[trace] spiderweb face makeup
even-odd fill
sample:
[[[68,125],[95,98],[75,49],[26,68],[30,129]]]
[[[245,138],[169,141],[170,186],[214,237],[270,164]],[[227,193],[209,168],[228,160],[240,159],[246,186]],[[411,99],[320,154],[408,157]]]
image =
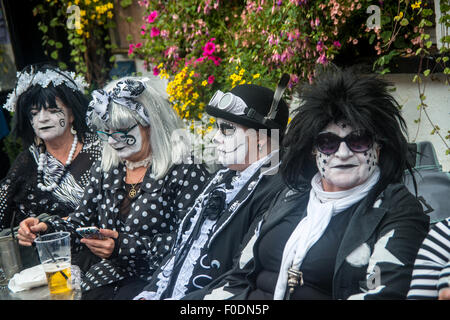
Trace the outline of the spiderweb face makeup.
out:
[[[353,150],[365,150],[361,152],[356,152],[351,150],[348,145],[348,141],[340,141],[338,148],[334,153],[323,153],[316,146],[316,164],[322,178],[322,182],[325,191],[340,191],[349,189],[364,183],[370,177],[378,163],[378,158],[377,151],[378,145],[375,143],[367,143],[365,138],[360,141],[364,142],[364,148],[356,148],[359,144],[351,144]],[[341,122],[337,124],[330,123],[321,134],[333,134],[341,138],[348,137],[354,139],[351,135],[358,131],[349,125]],[[355,143],[356,140],[350,140],[351,143]],[[331,150],[336,148],[327,148]]]

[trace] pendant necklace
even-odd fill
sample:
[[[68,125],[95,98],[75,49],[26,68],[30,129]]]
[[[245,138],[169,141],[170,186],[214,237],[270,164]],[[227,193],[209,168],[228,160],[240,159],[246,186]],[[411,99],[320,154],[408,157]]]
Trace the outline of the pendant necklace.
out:
[[[133,184],[130,183],[131,187],[128,193],[129,198],[133,199],[137,194],[138,192],[138,190],[136,190],[136,187],[143,179],[146,173],[146,171],[145,171],[143,176],[139,179],[137,183]]]

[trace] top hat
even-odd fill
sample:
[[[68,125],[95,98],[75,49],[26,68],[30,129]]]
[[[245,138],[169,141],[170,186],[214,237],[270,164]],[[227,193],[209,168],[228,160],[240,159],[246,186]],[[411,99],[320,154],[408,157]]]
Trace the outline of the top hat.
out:
[[[288,106],[284,100],[280,97],[277,108],[272,109],[272,104],[274,100],[274,91],[268,88],[252,84],[237,85],[229,93],[223,93],[219,91],[215,94],[205,109],[209,115],[227,120],[244,126],[249,128],[260,129],[268,129],[270,135],[270,129],[280,129],[280,135],[284,134],[287,124],[289,113]]]

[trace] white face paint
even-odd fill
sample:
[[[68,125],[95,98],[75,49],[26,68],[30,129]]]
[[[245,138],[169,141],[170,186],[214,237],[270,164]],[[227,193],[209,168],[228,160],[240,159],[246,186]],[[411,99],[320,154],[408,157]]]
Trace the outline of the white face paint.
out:
[[[72,117],[70,112],[67,107],[65,107],[63,103],[57,100],[56,101],[57,108],[48,108],[46,109],[42,108],[39,110],[33,107],[30,112],[31,124],[37,137],[38,137],[45,141],[50,141],[63,135],[66,130],[71,126]]]
[[[239,164],[245,164],[248,151],[248,143],[244,127],[234,123],[225,121],[221,119],[218,119],[217,122],[219,129],[213,139],[213,140],[217,147],[218,161],[225,166]],[[220,130],[221,126],[223,128],[228,128],[225,130]]]
[[[113,149],[115,149],[118,155],[121,159],[126,160],[140,152],[142,148],[144,139],[141,132],[139,124],[128,132],[127,133],[128,128],[116,129],[109,130],[109,133],[120,132],[127,132],[126,137],[125,137],[124,141],[118,141],[110,136],[108,139],[108,142]]]
[[[365,152],[360,153],[351,151],[343,140],[337,151],[329,156],[316,149],[316,164],[322,178],[322,184],[325,191],[341,191],[350,189],[364,183],[370,177],[378,163],[378,155],[377,153],[379,146],[374,142],[372,148]],[[323,132],[331,132],[341,137],[345,137],[354,130],[350,125],[339,122],[339,124],[331,123],[325,128]]]

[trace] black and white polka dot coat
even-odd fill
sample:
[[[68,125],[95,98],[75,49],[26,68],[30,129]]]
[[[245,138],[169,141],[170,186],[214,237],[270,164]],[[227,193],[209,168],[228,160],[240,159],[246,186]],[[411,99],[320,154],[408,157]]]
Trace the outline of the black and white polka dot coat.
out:
[[[136,276],[146,280],[150,278],[162,259],[169,251],[180,219],[193,203],[209,176],[203,165],[193,164],[178,164],[171,167],[165,176],[157,180],[153,179],[150,175],[150,168],[146,173],[137,196],[131,205],[129,215],[124,218],[120,218],[120,205],[125,196],[125,187],[126,167],[122,164],[108,172],[102,172],[99,162],[92,169],[91,181],[85,190],[85,194],[81,204],[74,213],[70,215],[67,221],[56,217],[48,222],[51,230],[66,230],[72,232],[72,252],[79,252],[84,245],[79,242],[80,238],[76,233],[75,229],[83,226],[96,226],[100,228],[115,230],[120,234],[113,253],[108,259],[104,259],[90,268],[82,278],[82,289],[86,291],[98,287],[116,282],[129,277]]]

